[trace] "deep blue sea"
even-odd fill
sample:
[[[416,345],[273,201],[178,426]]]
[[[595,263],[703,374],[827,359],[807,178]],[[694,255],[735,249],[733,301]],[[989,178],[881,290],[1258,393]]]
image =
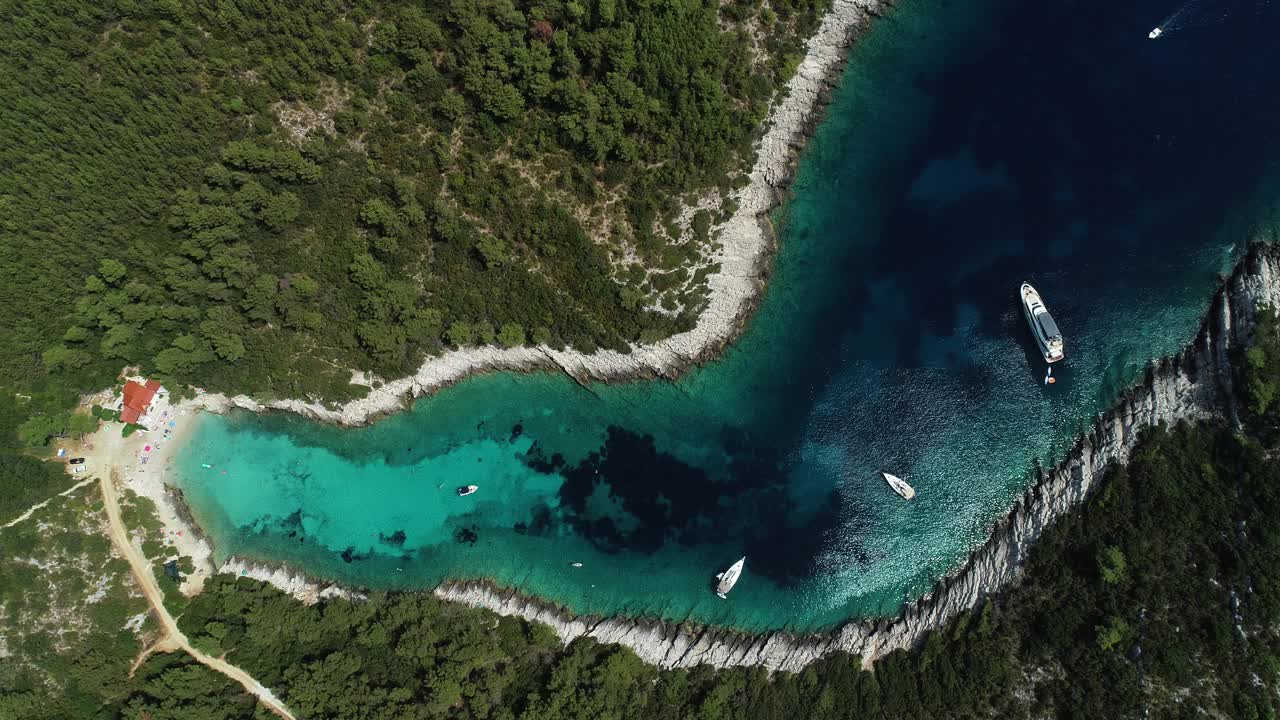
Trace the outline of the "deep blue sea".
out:
[[[1153,357],[1173,352],[1191,339],[1219,274],[1229,268],[1252,230],[1274,228],[1280,103],[1273,78],[1280,55],[1280,15],[1267,3],[1203,0],[1160,40],[1147,40],[1149,29],[1176,9],[1174,4],[997,0],[937,3],[903,0],[853,47],[841,87],[804,156],[790,202],[776,214],[782,244],[769,289],[746,334],[722,358],[678,381],[583,387],[560,375],[493,375],[466,381],[368,429],[341,430],[283,415],[211,417],[203,421],[180,459],[178,481],[220,552],[287,562],[319,575],[378,588],[424,588],[447,578],[491,578],[582,612],[646,614],[757,629],[815,629],[852,617],[891,613],[962,559],[1029,484],[1034,463],[1052,463]],[[1025,279],[1039,287],[1065,335],[1068,355],[1050,387],[1018,307],[1017,287]],[[710,593],[713,574],[745,554],[747,571],[727,602]],[[906,476],[920,494],[910,503],[895,496],[878,476],[880,469]],[[459,499],[455,486],[479,484],[477,494]]]

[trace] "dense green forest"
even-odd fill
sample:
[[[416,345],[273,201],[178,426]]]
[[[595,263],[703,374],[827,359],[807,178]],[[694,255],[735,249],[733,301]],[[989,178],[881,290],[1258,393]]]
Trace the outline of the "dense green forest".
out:
[[[547,627],[438,601],[422,593],[380,593],[364,601],[332,600],[308,607],[257,581],[221,576],[183,607],[179,622],[192,641],[211,654],[223,654],[274,689],[295,713],[310,720],[364,718],[624,719],[957,718],[1275,718],[1280,681],[1280,520],[1280,466],[1270,459],[1280,407],[1266,400],[1280,383],[1280,333],[1274,320],[1264,323],[1254,347],[1239,358],[1239,383],[1246,388],[1243,433],[1214,421],[1148,431],[1126,466],[1112,468],[1082,509],[1054,523],[1033,548],[1023,582],[928,635],[920,649],[895,652],[864,671],[858,658],[834,655],[799,672],[770,675],[758,669],[662,671],[643,663],[628,649],[581,640],[562,648]],[[179,657],[155,656],[130,679],[62,687],[57,695],[32,680],[32,672],[0,671],[0,717],[47,718],[253,718],[263,713],[225,679]],[[73,678],[137,651],[136,640],[104,633],[91,636],[70,658],[58,656]],[[26,639],[21,652],[45,653],[49,639]]]
[[[261,396],[345,399],[363,388],[348,385],[352,368],[395,377],[447,347],[539,343],[589,350],[660,338],[690,326],[701,307],[718,199],[741,177],[768,106],[801,57],[802,46],[829,0],[461,0],[431,3],[388,0],[180,3],[157,0],[14,0],[0,29],[0,167],[0,386],[23,392],[22,412],[39,418],[24,433],[34,440],[67,432],[67,394],[104,387],[128,364],[168,381]],[[705,205],[686,229],[674,220],[688,200]]]
[[[18,430],[28,420],[22,406],[32,401],[0,393],[0,524],[19,514],[28,507],[71,485],[72,481],[62,464],[50,462],[31,455],[29,450],[21,440]],[[68,417],[58,422],[71,423]]]

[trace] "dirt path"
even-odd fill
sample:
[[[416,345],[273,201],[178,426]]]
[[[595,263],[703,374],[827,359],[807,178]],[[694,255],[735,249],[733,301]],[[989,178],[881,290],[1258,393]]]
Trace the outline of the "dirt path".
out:
[[[26,520],[31,517],[34,512],[47,505],[57,497],[64,497],[95,481],[93,478],[89,478],[28,508],[23,514],[3,525],[0,529],[11,527]]]
[[[99,481],[109,522],[111,539],[130,565],[144,595],[161,624],[163,636],[143,655],[155,652],[185,651],[201,663],[221,673],[242,685],[247,691],[257,697],[264,706],[285,720],[296,720],[286,707],[265,687],[243,670],[230,664],[219,658],[212,657],[192,647],[163,603],[163,594],[159,588],[148,562],[133,545],[122,520],[113,478],[104,477]]]

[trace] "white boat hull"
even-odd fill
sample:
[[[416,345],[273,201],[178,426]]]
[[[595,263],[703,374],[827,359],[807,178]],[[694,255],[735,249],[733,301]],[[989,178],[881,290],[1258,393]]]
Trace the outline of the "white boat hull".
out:
[[[1046,362],[1053,363],[1065,359],[1064,343],[1060,332],[1038,292],[1028,283],[1023,282],[1020,291],[1020,298],[1028,325]]]
[[[745,562],[745,556],[724,571],[716,575],[718,582],[715,590],[717,595],[722,599],[727,599],[727,594],[736,584],[742,572]]]
[[[882,474],[887,483],[894,491],[905,499],[910,500],[914,498],[916,494],[915,489],[899,477],[882,471]]]

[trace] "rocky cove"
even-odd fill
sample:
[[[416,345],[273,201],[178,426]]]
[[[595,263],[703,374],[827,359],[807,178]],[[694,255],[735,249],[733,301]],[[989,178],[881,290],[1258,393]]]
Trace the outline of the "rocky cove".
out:
[[[1280,252],[1275,245],[1255,243],[1215,294],[1195,340],[1178,355],[1152,363],[1143,382],[1125,392],[1114,407],[1097,418],[1090,432],[1079,438],[1066,458],[1051,470],[1040,472],[1021,500],[991,528],[986,541],[969,556],[968,560],[942,578],[931,592],[904,607],[896,617],[850,622],[830,632],[802,635],[780,632],[752,635],[726,629],[645,618],[575,616],[549,604],[487,582],[447,582],[433,591],[440,598],[548,624],[565,643],[582,636],[629,647],[646,661],[665,668],[759,666],[774,671],[796,671],[829,654],[843,652],[860,656],[866,665],[895,650],[915,646],[928,633],[1019,579],[1030,548],[1048,525],[1082,503],[1097,486],[1109,465],[1125,462],[1143,430],[1161,424],[1219,416],[1233,421],[1235,416],[1231,355],[1248,344],[1259,308],[1280,308]]]
[[[1235,254],[1212,239],[1226,209],[1212,203],[1166,207],[1159,192],[1107,194],[1092,179],[1147,169],[1147,187],[1173,176],[1158,170],[1200,146],[1179,142],[1179,157],[1159,145],[1141,163],[1085,133],[1111,98],[1088,93],[1089,75],[1060,77],[1064,98],[1053,117],[1029,116],[1017,94],[981,92],[1028,50],[1008,41],[991,15],[905,5],[857,42],[834,104],[799,168],[777,259],[751,267],[756,303],[767,271],[771,290],[756,310],[740,309],[722,347],[752,314],[750,328],[714,361],[676,381],[586,385],[596,366],[525,349],[474,365],[465,352],[432,360],[444,379],[390,383],[346,409],[313,401],[272,405],[325,421],[313,424],[278,412],[206,419],[180,474],[198,518],[225,554],[261,559],[350,587],[481,592],[470,601],[525,606],[520,613],[559,618],[565,638],[585,634],[626,641],[655,663],[758,663],[783,669],[837,648],[871,656],[902,644],[1019,571],[1023,549],[1044,524],[1024,507],[999,524],[1029,484],[1046,505],[1070,503],[1108,458],[1128,453],[1127,433],[1152,421],[1153,408],[1170,417],[1219,404],[1189,396],[1181,410],[1164,402],[1183,380],[1203,375],[1190,356],[1146,372],[1147,358],[1169,355],[1194,336],[1217,273],[1229,270]],[[1027,278],[1044,290],[1073,348],[1056,387],[1042,388],[1037,362],[1019,363],[1026,331],[1002,287]],[[1086,155],[1041,157],[1036,137],[985,137],[983,119],[999,115],[1009,125],[1077,135]],[[726,604],[704,592],[707,573],[743,552],[751,556],[748,583]],[[927,491],[909,506],[890,500],[871,482],[877,465],[900,469]],[[423,476],[484,485],[479,507],[445,498]],[[1107,114],[1120,131],[1139,133],[1170,123],[1170,112]],[[630,366],[638,377],[670,376],[705,356],[689,352],[675,365]],[[1081,475],[1027,476],[1033,460],[1048,467],[1073,457]],[[495,368],[559,370],[525,375],[490,373],[438,393],[431,391],[471,373]],[[976,554],[995,526],[1019,542]],[[403,407],[420,392],[413,409],[364,428],[342,429]],[[587,496],[633,504],[642,514],[585,504]],[[298,590],[310,583],[288,570],[272,579]],[[1042,220],[1035,233],[1016,229],[1020,211]],[[1103,413],[1117,397],[1127,401],[1129,416]],[[697,530],[727,521],[732,529],[716,537]],[[932,587],[932,601],[897,611]],[[1073,448],[1082,423],[1097,427]],[[566,558],[586,560],[585,569],[568,571]],[[1152,387],[1123,393],[1145,375]],[[489,578],[490,586],[442,581]],[[528,535],[529,518],[550,518]],[[785,549],[782,539],[818,543]],[[1061,67],[1045,49],[1045,70]],[[1154,77],[1131,62],[1134,76]]]

